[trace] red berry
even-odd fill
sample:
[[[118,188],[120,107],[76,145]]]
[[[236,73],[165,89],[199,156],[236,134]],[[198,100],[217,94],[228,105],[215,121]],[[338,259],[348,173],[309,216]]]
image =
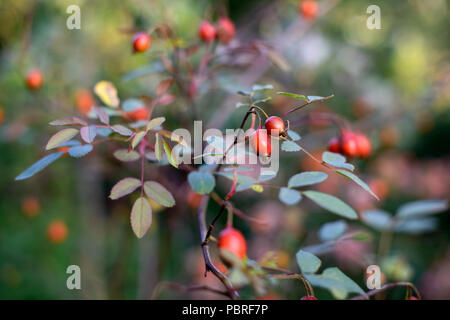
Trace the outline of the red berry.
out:
[[[310,0],[304,0],[306,1],[302,1],[299,6],[301,14],[303,15],[306,20],[312,20],[316,18],[318,11],[318,5],[316,1]]]
[[[65,241],[67,237],[68,231],[66,223],[64,221],[56,220],[52,222],[51,223],[47,229],[47,236],[50,242],[55,243],[61,243]]]
[[[318,300],[317,298],[313,296],[307,295],[308,296],[304,296],[299,300]]]
[[[251,134],[250,139],[252,146],[257,153],[259,155],[271,156],[271,142],[266,130],[260,129],[257,130]]]
[[[342,131],[341,142],[341,150],[343,154],[350,157],[354,157],[358,155],[358,147],[356,138],[354,133],[346,131]]]
[[[29,72],[26,77],[26,83],[29,89],[34,90],[38,89],[42,86],[43,82],[43,76],[42,72],[38,69],[34,69]]]
[[[421,300],[417,297],[411,296],[406,299],[408,300]]]
[[[148,120],[151,114],[150,115],[150,110],[145,107],[141,107],[141,108],[136,109],[125,113],[125,117],[133,121]]]
[[[235,35],[235,27],[233,23],[230,19],[226,18],[220,18],[217,23],[217,36],[220,42],[224,44],[228,44],[230,41]]]
[[[331,152],[336,153],[340,153],[341,151],[341,143],[339,139],[335,137],[331,139],[328,144],[328,150]]]
[[[284,132],[285,128],[285,124],[283,120],[279,117],[275,116],[270,116],[265,122],[265,127],[268,132],[273,136],[278,136]]]
[[[226,250],[234,254],[237,258],[242,259],[246,256],[246,252],[247,248],[246,241],[244,237],[240,231],[232,227],[228,227],[220,232],[218,240],[218,246],[220,250]]]
[[[85,89],[80,89],[82,90],[77,91],[75,98],[76,104],[79,111],[84,115],[88,115],[91,111],[93,106],[95,106],[95,102],[94,98],[89,90]]]
[[[371,148],[371,143],[370,141],[366,135],[360,133],[355,135],[358,148],[358,151],[359,157],[363,158],[367,158],[370,155],[372,147]]]
[[[135,52],[143,52],[147,50],[150,47],[151,43],[151,38],[148,34],[144,32],[142,32],[135,34],[133,37],[133,47]]]
[[[207,21],[203,21],[200,26],[198,32],[198,34],[202,41],[207,42],[207,43],[213,41],[216,37],[216,30],[214,26],[209,22]]]

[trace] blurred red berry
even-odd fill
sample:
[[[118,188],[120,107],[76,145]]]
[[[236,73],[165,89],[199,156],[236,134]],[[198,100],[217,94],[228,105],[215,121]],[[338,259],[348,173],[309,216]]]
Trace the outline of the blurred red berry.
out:
[[[125,117],[131,120],[131,121],[135,121],[148,120],[150,117],[151,113],[149,109],[145,107],[141,107],[141,108],[136,109],[125,113]]]
[[[331,152],[336,153],[340,153],[341,151],[341,140],[335,137],[331,139],[328,144],[328,150]]]
[[[282,134],[284,132],[285,128],[285,124],[283,120],[279,117],[275,116],[270,116],[265,122],[265,127],[267,131],[270,135],[274,136],[278,136]]]
[[[33,69],[27,74],[26,79],[26,83],[29,89],[33,90],[37,90],[38,89],[42,86],[44,78],[42,72],[38,69]]]
[[[211,42],[212,41],[216,38],[216,30],[214,26],[209,22],[207,21],[203,21],[200,26],[198,32],[198,34],[201,40],[207,43]]]
[[[358,153],[359,157],[364,158],[365,158],[369,157],[372,149],[370,140],[368,138],[366,135],[359,133],[357,134],[355,134],[355,136],[358,148]]]
[[[310,0],[305,0],[300,3],[299,8],[301,13],[306,20],[310,21],[315,19],[318,13],[318,8],[319,10],[318,4],[316,1]]]
[[[235,35],[235,27],[233,23],[230,19],[226,18],[220,18],[217,23],[217,35],[216,35],[220,42],[224,44],[228,44],[230,41]]]
[[[80,89],[82,90],[77,91],[75,97],[75,99],[76,105],[81,114],[86,115],[88,115],[91,111],[92,107],[95,106],[95,101],[93,96],[89,90],[85,89]]]
[[[55,243],[61,243],[65,241],[67,237],[68,231],[67,226],[65,222],[60,220],[56,220],[52,222],[51,222],[47,229],[47,236],[50,242]]]
[[[226,250],[234,254],[237,258],[242,259],[246,256],[247,247],[245,238],[240,231],[232,227],[228,227],[220,232],[218,240],[218,246],[220,250]]]
[[[358,156],[358,146],[356,138],[354,132],[344,131],[342,132],[341,141],[341,152],[345,155],[349,157],[353,157]]]
[[[39,200],[35,197],[30,196],[23,199],[22,204],[22,210],[26,216],[31,217],[33,217],[39,214],[40,210],[40,204]]]
[[[143,52],[147,50],[150,47],[151,43],[151,38],[148,34],[144,32],[142,32],[135,34],[133,37],[133,47],[135,52]]]
[[[271,142],[266,130],[260,129],[257,130],[251,134],[250,139],[252,146],[257,153],[259,155],[271,156]]]

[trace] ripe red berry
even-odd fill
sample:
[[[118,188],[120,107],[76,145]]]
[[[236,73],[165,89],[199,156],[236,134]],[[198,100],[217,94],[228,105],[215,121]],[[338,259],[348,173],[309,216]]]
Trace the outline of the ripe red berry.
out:
[[[372,147],[371,148],[371,143],[367,136],[363,134],[360,133],[355,135],[356,140],[358,148],[358,151],[359,157],[363,158],[367,158],[370,155]]]
[[[228,227],[220,232],[218,240],[218,246],[220,250],[226,250],[234,254],[237,258],[242,259],[246,256],[246,252],[247,248],[246,241],[244,237],[240,231],[232,227]]]
[[[358,155],[358,147],[356,138],[354,133],[348,131],[344,131],[342,132],[341,141],[341,152],[345,155],[349,157],[354,157]]]
[[[318,300],[316,297],[308,295],[304,296],[299,300]]]
[[[335,137],[331,139],[328,144],[328,149],[330,152],[339,153],[341,152],[341,140]]]
[[[38,69],[34,69],[29,72],[26,77],[26,83],[29,89],[33,90],[37,90],[38,89],[42,86],[43,82],[43,76],[42,72]]]
[[[252,146],[257,153],[259,155],[271,156],[271,142],[266,130],[260,129],[257,130],[251,134],[250,139]]]
[[[306,20],[310,21],[316,18],[318,11],[318,5],[316,1],[310,0],[305,0],[300,3],[299,8],[301,13],[304,17]]]
[[[150,116],[151,115],[150,110],[145,107],[141,107],[141,108],[136,109],[125,113],[125,117],[133,121],[148,120]]]
[[[64,221],[56,220],[52,222],[51,223],[47,229],[47,236],[50,242],[55,243],[61,243],[65,241],[67,237],[68,231],[66,223]]]
[[[200,26],[198,30],[198,34],[201,40],[208,43],[212,41],[216,38],[216,30],[214,26],[209,22],[207,21],[203,21]]]
[[[283,133],[285,129],[285,124],[283,120],[279,117],[275,116],[270,116],[265,122],[265,127],[269,134],[273,136],[280,136],[278,135],[284,134]]]
[[[135,34],[133,37],[133,47],[135,52],[143,52],[147,50],[150,47],[151,43],[151,38],[148,34],[144,32],[142,32]]]
[[[220,18],[217,23],[217,35],[216,35],[220,42],[224,44],[228,44],[230,41],[235,35],[235,27],[233,23],[230,19],[226,18]]]

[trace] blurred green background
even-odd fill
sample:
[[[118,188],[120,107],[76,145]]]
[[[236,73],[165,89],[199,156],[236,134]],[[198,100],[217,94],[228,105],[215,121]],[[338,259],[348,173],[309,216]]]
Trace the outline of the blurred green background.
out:
[[[77,113],[75,94],[83,89],[90,89],[101,79],[116,84],[121,99],[152,93],[163,76],[156,72],[129,81],[123,76],[137,68],[152,66],[169,46],[157,38],[146,54],[132,54],[130,29],[145,30],[162,21],[171,26],[184,45],[197,43],[197,27],[204,18],[213,20],[225,12],[236,23],[238,43],[249,43],[258,39],[271,45],[286,61],[289,68],[282,70],[272,63],[258,61],[246,68],[218,71],[213,85],[197,101],[202,120],[212,125],[222,122],[228,128],[238,127],[243,113],[235,110],[237,88],[248,89],[252,83],[271,83],[277,91],[288,91],[311,95],[336,95],[329,102],[312,107],[309,111],[335,112],[350,119],[356,128],[370,137],[375,150],[369,159],[355,161],[359,173],[383,199],[377,204],[356,187],[336,177],[326,180],[321,190],[341,197],[359,211],[377,207],[392,213],[405,202],[420,199],[448,199],[450,194],[450,111],[449,2],[444,0],[417,1],[318,1],[322,15],[314,21],[306,23],[299,13],[297,1],[198,1],[190,0],[120,1],[48,1],[2,0],[0,6],[0,299],[147,299],[161,281],[221,285],[211,276],[204,280],[194,200],[185,196],[191,192],[183,174],[168,167],[149,166],[148,175],[170,187],[179,204],[171,209],[154,208],[153,224],[148,234],[141,240],[136,239],[129,226],[130,197],[115,201],[108,200],[109,189],[120,179],[140,172],[135,165],[124,165],[113,158],[114,144],[106,145],[81,160],[64,157],[30,180],[15,182],[14,177],[45,154],[43,146],[56,129],[47,125],[52,120]],[[317,230],[324,223],[337,218],[308,203],[288,208],[279,202],[275,191],[267,190],[262,194],[246,192],[235,197],[236,206],[248,214],[271,222],[265,230],[236,219],[235,224],[247,236],[250,259],[260,259],[267,251],[277,251],[280,265],[296,270],[295,254],[299,248],[317,243]],[[387,281],[409,280],[417,284],[425,299],[450,299],[450,220],[447,212],[439,215],[436,230],[419,235],[395,235],[385,261]],[[364,243],[354,242],[321,257],[326,265],[339,267],[365,288],[364,266],[378,249],[380,234],[370,229],[374,239]],[[315,126],[303,126],[295,129],[302,135],[302,145],[314,152],[323,151],[336,130]],[[301,153],[282,155],[282,169],[276,181],[283,183],[294,173],[315,168]],[[188,121],[189,108],[181,99],[157,111],[168,118],[167,125],[174,130]],[[302,284],[287,280],[270,286],[268,291],[283,299],[297,299],[304,295]],[[39,91],[28,91],[24,81],[27,70],[40,67],[46,79]],[[65,221],[68,232],[65,241],[56,244],[48,240],[48,226],[56,220]],[[82,290],[68,290],[66,268],[71,264],[80,265],[82,274]],[[367,8],[372,3],[381,7],[381,30],[369,30],[366,26]],[[81,30],[68,30],[66,9],[71,3],[81,7]],[[293,101],[278,96],[265,108],[275,115],[287,110]],[[188,294],[161,290],[160,298],[218,298],[202,293]],[[220,178],[219,194],[224,195],[230,183]],[[404,291],[390,290],[387,297],[403,299]],[[211,202],[208,217],[212,218],[219,207]],[[328,292],[317,290],[318,298],[331,298]],[[243,290],[243,298],[254,298],[252,290]],[[361,224],[353,223],[354,228],[362,228]]]

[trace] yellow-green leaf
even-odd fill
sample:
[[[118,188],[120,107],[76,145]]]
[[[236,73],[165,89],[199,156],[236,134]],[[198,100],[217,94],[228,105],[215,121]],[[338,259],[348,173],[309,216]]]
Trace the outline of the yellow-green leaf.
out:
[[[156,132],[155,139],[156,137],[155,148],[155,156],[159,162],[162,159],[163,153],[164,150],[161,136],[157,133]]]
[[[117,90],[114,85],[110,82],[106,81],[100,81],[95,85],[94,90],[94,91],[102,101],[104,103],[108,106],[114,108],[118,108],[120,103],[120,101],[117,94]]]
[[[170,192],[163,186],[157,182],[153,181],[146,181],[144,184],[144,190],[146,195],[150,198],[163,206],[167,207],[171,207],[175,205],[175,200]]]
[[[152,211],[149,203],[146,198],[140,196],[135,202],[132,208],[130,219],[131,224],[133,232],[135,233],[138,238],[142,238],[145,234],[151,225],[152,221]]]
[[[172,149],[168,142],[163,139],[162,139],[164,150],[167,156],[169,163],[176,168],[178,168],[178,164],[175,161],[172,156]]]
[[[146,134],[148,132],[142,131],[137,133],[136,134],[133,139],[131,145],[132,149],[133,149],[139,144]]]
[[[151,119],[148,123],[146,129],[148,131],[153,129],[159,126],[163,123],[165,122],[166,118],[164,117],[156,117],[158,118]]]
[[[135,178],[127,178],[120,180],[112,189],[110,194],[109,197],[113,200],[117,199],[131,193],[139,187],[141,186],[141,181]]]
[[[77,129],[72,128],[68,128],[60,131],[53,135],[49,140],[46,146],[46,150],[49,150],[59,146],[63,143],[70,140],[71,139],[76,135],[78,134],[79,130]]]

